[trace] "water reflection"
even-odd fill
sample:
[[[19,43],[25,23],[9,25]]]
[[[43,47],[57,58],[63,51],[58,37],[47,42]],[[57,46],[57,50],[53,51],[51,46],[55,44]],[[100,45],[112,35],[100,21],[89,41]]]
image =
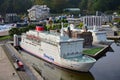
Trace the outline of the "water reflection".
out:
[[[111,47],[113,48],[114,52],[108,52],[105,54],[107,55],[98,60],[95,64],[91,69],[90,71],[94,76],[95,80],[120,80],[120,46],[115,45],[117,44],[112,44]]]
[[[31,64],[39,73],[43,78],[45,80],[94,80],[94,79],[93,75],[89,72],[85,73],[81,72],[77,72],[61,68],[54,65],[46,62],[42,60],[36,58],[28,54],[22,54],[23,56],[26,60],[27,61],[30,63],[31,63]]]
[[[24,55],[23,53],[23,56],[26,60],[27,61],[33,65],[34,62],[36,64],[34,64],[39,71],[42,76],[44,79],[45,80],[120,80],[120,46],[115,45],[117,44],[113,44],[111,45],[114,51],[115,52],[108,52],[105,54],[107,55],[98,60],[92,68],[91,68],[89,73],[84,73],[76,72],[68,70],[65,69],[65,70],[62,69],[53,65],[43,61],[32,56],[29,56],[31,55],[25,53]]]

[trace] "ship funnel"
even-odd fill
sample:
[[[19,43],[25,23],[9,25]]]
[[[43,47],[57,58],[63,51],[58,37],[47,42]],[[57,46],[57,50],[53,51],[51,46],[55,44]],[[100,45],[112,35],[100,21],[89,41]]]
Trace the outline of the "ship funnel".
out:
[[[38,26],[40,25],[36,26],[36,31],[44,31],[44,27],[42,26]]]

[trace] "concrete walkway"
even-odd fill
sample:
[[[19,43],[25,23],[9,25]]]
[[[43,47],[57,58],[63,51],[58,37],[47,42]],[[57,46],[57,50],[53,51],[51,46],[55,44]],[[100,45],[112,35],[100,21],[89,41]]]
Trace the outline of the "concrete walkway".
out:
[[[19,76],[17,75],[16,71],[9,60],[6,54],[2,48],[0,44],[0,80],[20,80]]]

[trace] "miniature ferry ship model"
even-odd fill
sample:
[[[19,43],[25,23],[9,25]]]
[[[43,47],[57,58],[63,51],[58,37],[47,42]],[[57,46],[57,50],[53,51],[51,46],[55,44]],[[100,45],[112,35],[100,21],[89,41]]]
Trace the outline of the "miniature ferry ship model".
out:
[[[96,61],[95,59],[89,56],[82,54],[83,49],[83,45],[84,39],[82,38],[73,38],[67,37],[69,36],[65,34],[63,30],[63,26],[62,25],[61,33],[45,32],[43,27],[37,26],[36,25],[36,30],[31,30],[21,35],[21,39],[20,46],[21,48],[35,56],[36,56],[45,60],[49,62],[59,66],[65,68],[77,71],[88,72],[89,70],[93,65]],[[16,36],[15,34],[14,38],[15,40],[16,38]],[[15,41],[15,47],[17,44],[16,45],[16,40]]]

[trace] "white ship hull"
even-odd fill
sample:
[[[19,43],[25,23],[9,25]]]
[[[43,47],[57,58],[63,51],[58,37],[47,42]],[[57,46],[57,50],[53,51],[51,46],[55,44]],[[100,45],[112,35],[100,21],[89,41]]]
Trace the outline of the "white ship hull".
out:
[[[92,61],[88,62],[90,61],[84,62],[79,62],[73,61],[58,57],[59,56],[55,56],[48,54],[44,54],[44,52],[41,53],[41,51],[40,53],[38,49],[40,49],[32,45],[24,43],[24,41],[22,44],[22,41],[20,45],[21,47],[21,48],[33,55],[38,57],[39,58],[40,58],[46,61],[54,64],[58,66],[72,70],[86,72],[90,71],[89,70],[93,65],[96,61],[96,60]],[[92,59],[94,58],[89,57]],[[86,57],[88,57],[87,55]]]

